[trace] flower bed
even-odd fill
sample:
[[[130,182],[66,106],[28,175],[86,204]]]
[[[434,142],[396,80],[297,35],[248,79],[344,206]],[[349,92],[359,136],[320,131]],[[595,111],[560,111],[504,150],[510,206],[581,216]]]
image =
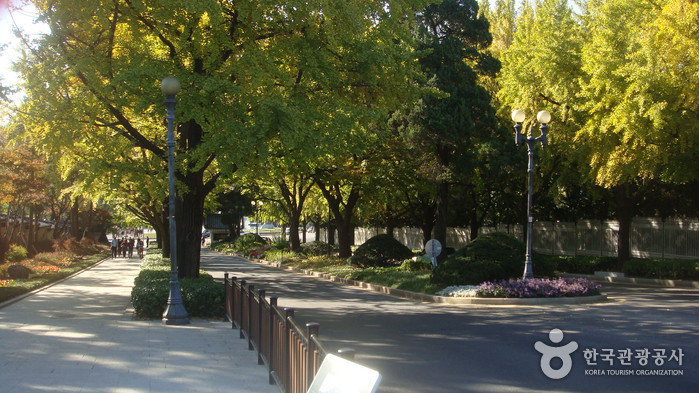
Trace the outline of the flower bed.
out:
[[[540,298],[563,297],[592,296],[600,294],[601,285],[585,278],[569,277],[564,278],[550,279],[513,279],[494,282],[486,282],[476,286],[449,287],[437,293],[445,296],[468,297],[513,298]]]
[[[10,287],[14,285],[14,280],[0,280],[0,287]]]
[[[52,273],[56,273],[60,271],[60,269],[58,266],[44,265],[42,266],[38,266],[33,268],[32,270],[36,273],[41,274]]]

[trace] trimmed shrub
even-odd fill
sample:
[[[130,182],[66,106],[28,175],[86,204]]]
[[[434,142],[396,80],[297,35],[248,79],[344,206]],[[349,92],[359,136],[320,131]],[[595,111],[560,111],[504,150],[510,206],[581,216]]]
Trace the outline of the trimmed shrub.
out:
[[[28,252],[26,248],[20,245],[12,244],[6,254],[6,258],[8,262],[12,263],[16,263],[28,258]]]
[[[300,247],[299,253],[308,256],[320,256],[328,254],[329,249],[331,253],[335,251],[335,247],[330,247],[328,243],[321,241],[312,241],[314,242],[302,243]]]
[[[413,253],[410,249],[388,234],[381,234],[368,239],[365,243],[358,247],[352,256],[349,260],[350,264],[362,267],[382,267],[395,265],[408,258],[412,257]]]
[[[409,259],[404,261],[400,266],[401,270],[406,271],[412,272],[419,271],[427,271],[431,270],[431,262],[421,258],[415,259]]]
[[[144,319],[154,319],[161,318],[167,306],[167,301],[169,294],[169,283],[170,273],[169,260],[157,255],[147,255],[142,265],[142,269],[134,281],[131,298],[135,316]],[[223,284],[215,282],[212,276],[206,273],[202,272],[198,278],[186,278],[179,280],[183,304],[190,317],[199,317],[203,318],[220,317],[224,311]]]
[[[32,271],[28,267],[18,264],[14,264],[16,265],[11,265],[7,267],[7,275],[12,279],[28,279]]]
[[[447,286],[458,285],[476,285],[488,281],[497,281],[521,277],[524,269],[525,245],[513,237],[503,233],[491,233],[480,236],[463,248],[458,250],[449,258],[440,264],[433,271],[431,279],[434,283]],[[537,277],[546,277],[553,276],[555,264],[549,259],[534,255],[534,272]]]
[[[624,269],[625,274],[631,277],[671,279],[694,279],[698,278],[699,261],[695,260],[672,260],[650,259],[630,259],[625,262]]]
[[[578,256],[574,257],[570,256],[562,256],[556,257],[550,256],[546,258],[554,262],[557,271],[569,273],[592,274],[596,271],[620,271],[618,258],[614,257],[584,256]]]

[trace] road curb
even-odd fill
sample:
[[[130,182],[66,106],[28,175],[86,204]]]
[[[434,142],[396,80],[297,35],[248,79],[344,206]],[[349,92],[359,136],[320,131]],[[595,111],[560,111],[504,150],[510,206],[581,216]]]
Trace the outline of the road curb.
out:
[[[510,305],[533,306],[578,304],[589,304],[605,302],[609,300],[606,294],[594,296],[567,297],[545,298],[488,298],[466,297],[451,297],[425,294],[349,279],[336,276],[330,274],[317,272],[312,270],[286,266],[281,266],[280,262],[273,262],[264,260],[247,258],[236,254],[226,254],[233,255],[257,263],[288,271],[307,275],[324,279],[330,281],[366,289],[376,292],[416,301],[432,303],[459,305],[481,305],[504,306]]]

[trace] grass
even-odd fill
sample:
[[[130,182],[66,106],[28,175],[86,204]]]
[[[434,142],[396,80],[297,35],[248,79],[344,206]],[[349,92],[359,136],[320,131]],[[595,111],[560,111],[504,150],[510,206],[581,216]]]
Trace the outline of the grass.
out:
[[[284,253],[283,266],[292,266],[298,268],[311,270],[336,276],[399,289],[428,294],[434,294],[443,288],[430,282],[430,271],[407,271],[400,266],[376,268],[361,268],[347,264],[347,260],[331,256],[318,256],[305,258],[297,254],[291,253]],[[277,254],[267,255],[267,260],[279,261],[281,257]]]
[[[30,274],[29,279],[15,279],[11,286],[4,287],[0,287],[0,303],[1,303],[34,290],[48,285],[60,280],[86,268],[91,266],[104,259],[108,255],[105,253],[86,256],[75,260],[69,266],[63,267],[57,272],[49,272],[41,274]]]

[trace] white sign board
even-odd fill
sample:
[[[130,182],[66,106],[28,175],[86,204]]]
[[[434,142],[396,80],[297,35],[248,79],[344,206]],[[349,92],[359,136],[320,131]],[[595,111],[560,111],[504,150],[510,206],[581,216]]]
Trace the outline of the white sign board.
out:
[[[430,257],[432,261],[433,268],[437,268],[437,262],[436,258],[441,254],[442,250],[442,246],[439,241],[435,239],[430,239],[425,245],[425,249],[426,255]]]
[[[381,380],[381,376],[379,372],[358,364],[328,353],[324,359],[307,393],[375,393]]]

